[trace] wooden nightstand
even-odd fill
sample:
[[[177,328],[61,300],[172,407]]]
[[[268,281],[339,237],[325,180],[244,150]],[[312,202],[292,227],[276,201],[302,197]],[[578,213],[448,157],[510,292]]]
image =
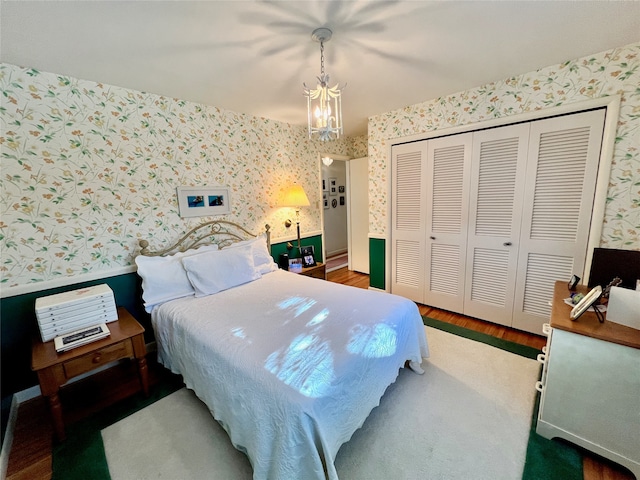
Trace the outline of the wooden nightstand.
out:
[[[110,331],[109,337],[60,353],[56,352],[53,340],[44,343],[38,338],[34,338],[32,344],[32,370],[37,372],[42,395],[47,397],[57,438],[62,442],[65,438],[64,424],[61,405],[58,393],[61,386],[65,384],[72,378],[91,371],[111,362],[125,358],[137,359],[141,387],[145,395],[148,395],[148,376],[146,358],[146,351],[143,333],[145,329],[122,307],[118,307],[118,320],[107,324]]]
[[[317,263],[317,265],[311,267],[303,268],[300,274],[311,277],[326,280],[326,265],[323,263]]]

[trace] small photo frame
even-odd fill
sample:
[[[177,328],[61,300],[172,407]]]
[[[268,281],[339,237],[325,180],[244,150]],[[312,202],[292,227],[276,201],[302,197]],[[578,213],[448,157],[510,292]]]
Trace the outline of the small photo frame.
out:
[[[571,311],[570,314],[570,320],[576,320],[585,312],[591,307],[593,306],[594,310],[598,313],[598,306],[594,304],[599,301],[602,295],[602,288],[598,285],[589,291]]]
[[[180,217],[193,217],[219,215],[230,213],[230,202],[229,189],[225,187],[219,187],[204,186],[200,187],[177,187],[177,192],[179,211]]]
[[[303,267],[303,263],[302,258],[290,258],[289,261],[289,271],[296,272],[301,272]]]
[[[338,189],[339,193],[345,193],[345,187],[343,186],[339,186]]]
[[[300,253],[302,260],[302,264],[304,268],[309,267],[316,266],[316,263],[314,253],[314,246],[304,246],[300,248]]]
[[[337,178],[331,177],[333,178],[329,178],[329,193],[332,197],[333,196],[337,195]]]
[[[339,202],[341,206],[345,205],[345,197],[343,196],[338,197],[340,198]]]
[[[323,192],[327,192],[328,190],[328,183],[327,179],[323,177],[322,180],[322,188]]]
[[[323,192],[323,203],[324,209],[328,209],[329,207],[328,196],[328,192]]]

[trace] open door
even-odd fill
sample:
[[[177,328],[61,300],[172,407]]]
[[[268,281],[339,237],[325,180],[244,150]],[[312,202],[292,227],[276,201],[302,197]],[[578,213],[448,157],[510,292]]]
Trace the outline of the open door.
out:
[[[353,159],[347,162],[348,198],[348,203],[347,213],[348,217],[349,269],[362,273],[369,274],[369,242],[368,238],[369,222],[368,187],[368,156],[363,158]]]

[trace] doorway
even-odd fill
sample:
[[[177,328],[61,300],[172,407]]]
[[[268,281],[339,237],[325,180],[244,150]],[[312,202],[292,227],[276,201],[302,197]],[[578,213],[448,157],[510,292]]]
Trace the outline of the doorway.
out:
[[[320,166],[322,174],[322,199],[323,203],[322,214],[324,256],[327,267],[327,272],[348,266],[349,251],[348,246],[348,218],[347,211],[349,207],[346,198],[347,172],[347,163],[350,159],[349,157],[329,154],[322,154],[320,160]]]
[[[321,173],[322,205],[321,211],[323,234],[323,257],[326,264],[326,271],[330,272],[345,267],[368,274],[368,158],[352,160],[350,157],[330,154],[322,154],[318,156]],[[331,158],[331,162],[321,160],[326,157]]]

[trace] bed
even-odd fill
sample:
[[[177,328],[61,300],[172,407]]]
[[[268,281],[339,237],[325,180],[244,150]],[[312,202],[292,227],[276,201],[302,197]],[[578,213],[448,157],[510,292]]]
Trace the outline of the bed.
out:
[[[141,241],[142,254],[135,259],[143,284],[145,305],[150,312],[158,348],[158,361],[168,369],[183,376],[186,385],[207,405],[213,416],[226,430],[234,446],[246,453],[252,465],[255,480],[338,479],[333,461],[339,449],[365,421],[372,409],[378,405],[387,387],[395,381],[400,369],[407,365],[417,373],[423,373],[420,365],[428,350],[424,327],[416,305],[405,298],[385,293],[341,285],[280,270],[269,254],[268,226],[266,235],[252,236],[244,229],[229,241],[224,231],[238,227],[230,222],[210,222],[203,224],[209,232],[185,248],[180,247],[187,235],[176,244],[159,252],[151,252],[147,242]],[[195,248],[206,236],[214,242]]]

